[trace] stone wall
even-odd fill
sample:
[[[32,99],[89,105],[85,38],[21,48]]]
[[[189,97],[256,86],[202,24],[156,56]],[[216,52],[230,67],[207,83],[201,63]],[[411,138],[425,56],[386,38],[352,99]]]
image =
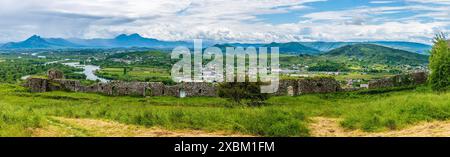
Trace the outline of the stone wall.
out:
[[[184,93],[182,97],[203,96],[216,96],[216,86],[210,83],[197,82],[187,83],[182,83],[172,86],[168,86],[158,82],[130,82],[114,81],[107,83],[99,83],[92,85],[87,86],[82,84],[77,80],[55,79],[52,80],[44,78],[29,78],[24,85],[29,88],[31,92],[39,92],[58,91],[60,90],[65,91],[82,92],[95,93],[99,93],[107,95],[118,96],[170,96],[181,97],[180,93]]]
[[[217,87],[215,84],[203,82],[195,82],[181,83],[170,86],[157,82],[130,82],[114,81],[107,83],[99,83],[92,85],[83,85],[77,80],[55,79],[52,80],[44,78],[29,78],[24,85],[29,88],[31,92],[65,91],[99,93],[107,95],[118,96],[164,96],[187,97],[201,96],[210,97],[217,96]],[[292,80],[286,80],[280,81],[280,87],[278,91],[275,95],[285,95],[292,96],[313,93],[328,93],[340,91],[339,83],[336,80],[327,78],[320,78],[318,79]]]
[[[340,85],[338,81],[337,81],[333,78],[305,78],[307,79],[291,80],[284,80],[280,81],[278,92],[274,95],[279,95],[279,96],[283,95],[292,96],[305,94],[320,93],[330,93],[337,92],[342,90]]]
[[[64,76],[63,72],[55,69],[52,69],[47,71],[47,75],[50,80],[57,79],[64,79]]]
[[[53,75],[52,79],[40,78],[29,78],[24,85],[29,88],[31,92],[42,92],[62,90],[65,91],[81,92],[98,93],[115,96],[163,96],[186,97],[201,96],[212,97],[217,96],[217,87],[215,84],[203,82],[197,82],[181,83],[171,86],[156,82],[130,82],[114,81],[107,83],[99,83],[92,85],[83,85],[77,80],[60,79],[65,77],[56,72],[49,72],[48,75]],[[315,93],[330,93],[342,91],[354,91],[342,89],[338,81],[333,78],[305,78],[307,79],[289,80],[281,80],[279,86],[279,90],[274,95],[282,95],[291,96]],[[405,75],[399,75],[389,78],[374,80],[369,82],[369,89],[380,88],[406,86],[424,84],[427,80],[427,73],[423,72],[418,72]]]
[[[316,93],[330,93],[337,92],[341,91],[340,83],[333,78],[317,78],[315,79],[309,79],[299,80],[298,87],[298,93],[299,95],[303,94]]]
[[[282,96],[286,95],[289,96],[293,96],[298,95],[298,80],[281,80],[279,83],[279,87],[277,93],[276,91],[275,95]]]
[[[47,89],[48,81],[47,79],[37,78],[28,78],[26,84],[25,82],[24,86],[29,88],[31,92],[45,92],[50,91]]]
[[[376,80],[373,80],[369,82],[369,89],[383,88],[394,87],[409,86],[422,84],[426,83],[427,79],[427,73],[423,72],[416,72],[418,73],[414,73],[402,75],[397,75],[393,77]]]

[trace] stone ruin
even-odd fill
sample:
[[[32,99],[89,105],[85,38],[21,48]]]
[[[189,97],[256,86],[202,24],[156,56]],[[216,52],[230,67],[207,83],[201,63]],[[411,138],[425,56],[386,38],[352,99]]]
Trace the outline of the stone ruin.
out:
[[[56,79],[51,80],[43,78],[29,78],[24,85],[29,88],[31,92],[65,91],[79,92],[98,93],[114,96],[170,96],[181,97],[204,96],[216,96],[216,88],[213,84],[207,83],[182,83],[175,85],[171,86],[158,82],[130,82],[114,81],[107,83],[99,83],[91,85],[82,85],[79,80]]]
[[[342,90],[340,85],[338,81],[337,81],[333,78],[305,78],[307,79],[285,80],[280,81],[279,89],[275,95],[282,96],[282,95],[293,96],[305,94],[318,93],[329,93],[338,92]]]
[[[423,72],[417,72],[415,73],[408,74],[402,75],[398,75],[388,78],[381,79],[377,80],[373,80],[369,82],[368,87],[370,89],[383,88],[396,87],[407,86],[411,86],[423,84],[427,82],[427,77],[428,77],[427,73]]]
[[[29,88],[31,92],[65,91],[80,92],[97,93],[115,96],[163,96],[186,97],[202,96],[207,97],[213,97],[218,96],[217,91],[217,85],[212,83],[200,82],[195,82],[179,83],[175,85],[168,85],[158,82],[132,82],[114,81],[107,83],[98,83],[91,85],[83,85],[77,80],[72,80],[64,79],[64,76],[62,72],[55,70],[48,70],[48,78],[28,78],[24,86]],[[286,80],[280,80],[279,89],[274,95],[283,96],[293,96],[305,94],[320,93],[331,93],[352,90],[346,90],[341,88],[340,83],[333,78],[304,78],[306,79]],[[403,86],[416,85],[425,83],[427,79],[427,74],[424,72],[420,72],[404,75],[399,75],[389,78],[371,81],[369,84],[369,89]]]
[[[63,79],[65,78],[63,72],[55,69],[50,69],[52,70],[48,70],[47,73],[48,79],[52,80],[57,79]]]

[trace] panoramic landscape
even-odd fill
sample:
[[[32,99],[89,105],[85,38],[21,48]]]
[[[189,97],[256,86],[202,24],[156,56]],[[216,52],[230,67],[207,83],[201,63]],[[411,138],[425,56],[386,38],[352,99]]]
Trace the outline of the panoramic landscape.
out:
[[[448,34],[450,27],[448,9],[450,2],[443,0],[424,3],[416,0],[343,2],[311,0],[301,1],[253,2],[246,8],[241,8],[239,2],[203,2],[191,1],[150,3],[138,1],[121,5],[115,1],[86,3],[49,1],[50,7],[46,7],[31,1],[15,6],[16,2],[5,0],[0,3],[0,17],[6,18],[0,24],[0,137],[450,137],[450,42]],[[227,64],[213,67],[210,63],[218,60],[222,63],[229,50],[255,50],[254,55],[267,53],[261,48],[270,48],[270,62],[255,72],[266,71],[277,76],[277,89],[272,93],[261,92],[266,82],[262,75],[254,76],[257,81],[251,82],[252,65],[263,66],[262,60],[252,63],[252,52],[245,51],[243,56],[233,56],[231,72]],[[180,47],[188,51],[189,69],[173,69],[187,57],[174,52]],[[189,73],[189,81],[178,81],[173,73]],[[202,68],[200,81],[196,80],[196,64]],[[243,65],[244,81],[239,81],[239,64]],[[216,78],[227,78],[231,73],[233,82],[220,81]],[[218,3],[224,3],[231,11],[217,7]],[[197,60],[193,54],[199,52],[204,56]],[[152,6],[148,10],[138,7],[145,4]],[[110,14],[111,8],[125,8]],[[201,47],[196,47],[198,39],[202,39]],[[221,50],[213,55],[207,50]],[[15,18],[28,19],[20,22]],[[218,67],[226,70],[217,72]],[[273,67],[279,61],[278,69]]]

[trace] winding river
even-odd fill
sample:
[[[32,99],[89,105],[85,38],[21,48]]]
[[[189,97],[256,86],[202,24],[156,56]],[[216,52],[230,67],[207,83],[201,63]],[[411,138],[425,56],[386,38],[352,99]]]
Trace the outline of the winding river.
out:
[[[99,77],[95,75],[95,71],[102,69],[98,66],[92,65],[82,65],[76,62],[71,62],[73,63],[62,63],[62,64],[73,67],[80,68],[84,69],[82,73],[86,75],[87,76],[86,78],[87,80],[91,80],[95,81],[98,80],[103,83],[105,83],[109,82],[109,80]]]

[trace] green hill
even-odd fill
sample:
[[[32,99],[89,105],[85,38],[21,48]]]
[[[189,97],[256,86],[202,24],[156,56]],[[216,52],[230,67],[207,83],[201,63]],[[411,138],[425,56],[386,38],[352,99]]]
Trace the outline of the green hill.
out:
[[[383,46],[391,48],[398,49],[421,54],[428,55],[430,49],[431,51],[431,46],[426,44],[411,42],[391,41],[371,41],[369,42],[301,42],[301,44],[321,51],[325,52],[338,48],[345,46],[351,45],[364,44],[371,44]]]
[[[411,65],[426,64],[428,61],[428,56],[410,52],[377,45],[367,44],[359,44],[355,45],[349,45],[329,51],[321,55],[328,58],[339,59],[347,59],[356,60],[364,62],[371,64],[375,63],[376,64],[381,64],[396,65],[407,64]]]

